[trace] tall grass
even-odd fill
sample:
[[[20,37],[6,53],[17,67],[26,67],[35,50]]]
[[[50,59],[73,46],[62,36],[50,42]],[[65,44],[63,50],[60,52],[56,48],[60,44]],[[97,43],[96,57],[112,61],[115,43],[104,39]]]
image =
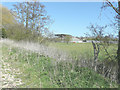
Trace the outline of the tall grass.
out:
[[[78,63],[79,67],[87,67],[91,69],[94,69],[94,65],[93,52],[92,44],[90,43],[72,44],[74,43],[65,44],[67,43],[51,43],[51,44],[46,46],[46,45],[30,42],[23,42],[25,41],[18,42],[12,41],[7,39],[2,42],[8,44],[12,47],[16,47],[30,51],[38,53],[41,55],[44,55],[45,57],[49,57],[53,59],[54,59],[54,63],[55,65],[59,62],[64,61],[68,62],[75,61]],[[111,79],[113,81],[117,82],[117,69],[118,67],[117,62],[115,58],[116,49],[117,49],[115,44],[112,45],[107,47],[108,49],[109,52],[110,50],[110,55],[112,56],[112,60],[108,58],[108,54],[107,56],[105,52],[101,47],[100,53],[98,59],[99,59],[97,63],[97,72],[105,77],[107,77]]]
[[[92,43],[68,43],[70,44],[62,43],[51,43],[50,45],[54,47],[58,48],[58,49],[63,51],[69,53],[69,54],[73,59],[74,60],[79,60],[80,65],[83,66],[88,67],[92,69],[93,69],[94,65],[94,61],[93,56],[94,58],[94,52],[93,48]],[[98,56],[97,67],[97,71],[98,73],[104,75],[102,76],[110,78],[112,81],[116,81],[117,83],[117,75],[118,65],[116,60],[117,60],[116,58],[117,44],[110,44],[110,45],[105,47],[107,50],[109,54],[109,56],[106,52],[102,45],[100,45],[100,52]]]
[[[40,53],[29,50],[21,49],[17,47],[11,47],[8,45],[3,44],[3,60],[10,63],[12,67],[16,68],[20,68],[20,69],[22,73],[23,74],[15,76],[21,78],[24,83],[23,85],[17,87],[21,87],[38,88],[60,88],[64,87],[69,88],[76,88],[74,87],[81,88],[102,88],[117,87],[117,84],[110,82],[110,80],[106,78],[106,79],[92,70],[86,67],[82,67],[78,60],[62,60],[56,63],[55,64],[55,59],[42,55]],[[7,60],[6,58],[7,56]]]

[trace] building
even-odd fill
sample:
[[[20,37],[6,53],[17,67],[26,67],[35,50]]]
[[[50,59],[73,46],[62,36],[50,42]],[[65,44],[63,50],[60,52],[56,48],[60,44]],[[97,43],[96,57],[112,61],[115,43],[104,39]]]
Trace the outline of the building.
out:
[[[73,37],[71,35],[65,34],[55,34],[56,37],[61,39],[62,40],[67,36]]]
[[[55,37],[61,39],[61,43],[62,41],[63,43],[66,36],[70,36],[71,38],[69,42],[74,43],[82,43],[83,41],[81,38],[72,36],[73,35],[65,34],[55,34]]]

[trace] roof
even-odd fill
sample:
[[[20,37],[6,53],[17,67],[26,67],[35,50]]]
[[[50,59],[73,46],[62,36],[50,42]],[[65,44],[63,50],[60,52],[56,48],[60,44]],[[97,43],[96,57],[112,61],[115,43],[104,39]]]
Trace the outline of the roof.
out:
[[[72,35],[66,34],[55,34],[55,36],[58,36],[62,38],[66,36],[68,36],[72,37]]]

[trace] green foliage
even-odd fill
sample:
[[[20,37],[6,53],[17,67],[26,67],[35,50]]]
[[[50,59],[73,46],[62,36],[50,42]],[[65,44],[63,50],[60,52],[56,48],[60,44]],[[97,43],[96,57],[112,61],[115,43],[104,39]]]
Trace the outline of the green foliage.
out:
[[[74,67],[75,68],[71,67],[71,63],[65,64],[67,63],[63,62],[61,63],[60,63],[56,66],[58,67],[56,71],[57,74],[56,75],[55,79],[56,83],[60,86],[58,87],[62,87],[77,88],[82,88],[80,87],[85,88],[102,88],[109,87],[109,84],[107,80],[103,80],[103,77],[102,77],[91,70],[87,68],[77,66],[75,63]]]
[[[0,10],[2,10],[2,11],[0,11],[0,12],[2,12],[2,14],[0,14],[0,17],[2,17],[2,25],[3,27],[7,25],[12,25],[16,23],[16,21],[13,16],[10,12],[6,7],[4,7],[2,5],[0,5]],[[1,16],[2,15],[2,16]]]
[[[6,28],[7,29],[6,32],[8,38],[11,39],[18,41],[22,40],[27,41],[39,42],[37,41],[39,40],[40,42],[43,37],[42,38],[41,34],[37,35],[39,34],[34,31],[31,31],[31,29],[27,29],[22,25],[14,24],[16,25],[11,25]]]
[[[3,28],[2,29],[2,38],[7,38],[6,30]]]

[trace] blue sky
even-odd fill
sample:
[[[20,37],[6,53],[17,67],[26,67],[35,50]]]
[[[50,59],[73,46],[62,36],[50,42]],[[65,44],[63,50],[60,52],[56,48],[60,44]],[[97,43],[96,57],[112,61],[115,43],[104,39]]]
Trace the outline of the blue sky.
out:
[[[46,10],[51,17],[52,19],[53,17],[54,22],[50,27],[50,31],[53,31],[55,33],[60,33],[69,34],[75,36],[85,36],[84,32],[85,33],[88,32],[88,33],[90,32],[88,28],[87,28],[90,24],[90,23],[94,24],[103,25],[109,24],[110,20],[111,20],[115,19],[113,18],[115,14],[115,13],[111,8],[107,8],[107,9],[102,11],[102,14],[101,11],[101,7],[103,4],[103,2],[44,2],[46,3],[41,2],[46,6]],[[6,3],[2,3],[2,5],[9,8],[10,9],[11,9],[13,4],[15,4],[15,2],[8,2]],[[110,28],[105,31],[111,33],[115,34],[114,33],[113,30],[111,29],[113,28]]]

